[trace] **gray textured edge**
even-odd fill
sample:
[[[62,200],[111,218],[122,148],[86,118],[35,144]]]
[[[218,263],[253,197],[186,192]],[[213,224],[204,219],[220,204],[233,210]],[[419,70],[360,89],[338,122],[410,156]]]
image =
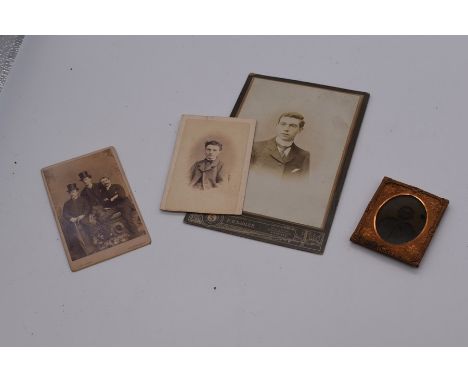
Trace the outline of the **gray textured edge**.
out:
[[[184,220],[185,223],[206,228],[217,231],[281,246],[316,254],[323,254],[325,244],[327,237],[327,233],[322,230],[290,223],[286,223],[268,218],[257,216],[245,215],[215,215],[209,214],[187,213]]]
[[[0,36],[0,93],[3,88],[6,82],[7,77],[10,70],[23,41],[24,36],[20,35],[18,36]]]

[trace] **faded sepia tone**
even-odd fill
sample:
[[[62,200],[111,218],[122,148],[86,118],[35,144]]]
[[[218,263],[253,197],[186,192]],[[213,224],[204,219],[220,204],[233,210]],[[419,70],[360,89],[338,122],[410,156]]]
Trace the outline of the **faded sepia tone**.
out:
[[[162,210],[174,211],[229,214],[241,214],[244,197],[255,126],[255,121],[251,119],[244,119],[194,116],[183,116],[180,123],[178,135],[161,205]]]
[[[111,147],[53,165],[42,169],[42,174],[72,271],[78,270],[124,253],[150,243],[149,236],[118,159],[115,149]]]
[[[255,118],[257,122],[243,212],[241,216],[187,214],[184,221],[189,224],[317,254],[323,253],[352,154],[369,98],[368,93],[323,85],[250,73],[231,113],[231,117]]]
[[[226,147],[227,145],[229,151],[229,145],[226,144],[227,139],[205,139],[205,142],[201,145],[197,145],[196,149],[194,153],[199,153],[201,147],[203,147],[204,152],[199,154],[196,160],[191,167],[188,174],[188,180],[190,184],[194,189],[207,191],[216,188],[220,189],[229,183],[230,179],[229,160],[227,166],[219,157],[224,148],[226,152]],[[220,157],[231,157],[235,154],[232,151]]]
[[[338,177],[347,149],[352,128],[360,107],[363,95],[337,91],[322,87],[315,87],[254,77],[252,81],[237,115],[242,118],[255,118],[257,122],[251,166],[244,205],[244,212],[320,228],[324,227],[328,211]]]
[[[295,141],[297,136],[303,132],[305,122],[303,114],[295,112],[284,112],[278,118],[275,128],[275,136],[269,139],[255,142],[252,153],[251,164],[251,169],[255,172],[264,172],[275,178],[285,181],[304,179],[309,176],[310,156],[309,152],[299,147]]]

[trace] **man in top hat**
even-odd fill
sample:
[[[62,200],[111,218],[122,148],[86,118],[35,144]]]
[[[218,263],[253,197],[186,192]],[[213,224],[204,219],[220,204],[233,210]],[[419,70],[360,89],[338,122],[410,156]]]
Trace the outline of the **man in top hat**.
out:
[[[98,206],[102,204],[102,189],[100,183],[93,183],[91,175],[87,171],[83,171],[78,174],[80,180],[84,183],[84,187],[81,192],[81,196],[87,200],[91,208]]]
[[[294,142],[297,135],[302,132],[305,124],[304,117],[302,114],[294,112],[288,112],[281,114],[276,125],[277,136],[266,141],[254,142],[251,159],[252,168],[260,168],[269,172],[283,179],[299,179],[308,176],[309,170],[310,153],[298,147]]]
[[[75,183],[67,184],[67,191],[70,196],[70,200],[66,201],[63,207],[63,217],[66,222],[65,231],[72,247],[81,247],[85,254],[79,254],[77,258],[85,256],[93,252],[94,251],[94,247],[90,240],[87,232],[90,225],[89,219],[87,217],[91,210],[90,206],[87,200],[80,196],[78,188]]]
[[[205,159],[195,162],[190,169],[190,185],[195,188],[201,190],[205,190],[220,187],[223,183],[225,178],[224,163],[218,159],[218,156],[222,150],[223,145],[219,142],[214,140],[205,142]]]
[[[70,195],[70,199],[65,202],[63,209],[63,215],[64,219],[68,222],[74,223],[78,223],[87,216],[90,212],[90,206],[88,202],[84,197],[80,197],[79,190],[75,183],[67,185],[67,191]]]
[[[133,212],[134,208],[132,203],[126,195],[125,191],[121,185],[112,183],[109,177],[105,176],[100,179],[100,181],[103,187],[102,192],[102,200],[104,204],[104,207],[111,208],[121,212],[122,216],[126,222],[127,227],[130,232],[131,236],[137,236],[138,232],[138,228],[135,222],[134,214]]]

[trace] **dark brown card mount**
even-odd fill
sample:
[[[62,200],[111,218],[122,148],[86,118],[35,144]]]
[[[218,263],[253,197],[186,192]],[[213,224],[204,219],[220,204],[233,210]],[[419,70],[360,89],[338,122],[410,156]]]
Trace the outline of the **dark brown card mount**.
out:
[[[185,223],[229,234],[256,240],[289,248],[318,254],[322,254],[325,246],[327,237],[326,233],[322,230],[297,224],[290,223],[244,213],[241,215],[217,215],[209,214],[187,213],[184,219]]]
[[[414,267],[418,267],[432,239],[442,217],[449,203],[447,199],[442,198],[420,189],[389,178],[385,176],[367,207],[350,240],[355,243],[382,254],[393,258]]]

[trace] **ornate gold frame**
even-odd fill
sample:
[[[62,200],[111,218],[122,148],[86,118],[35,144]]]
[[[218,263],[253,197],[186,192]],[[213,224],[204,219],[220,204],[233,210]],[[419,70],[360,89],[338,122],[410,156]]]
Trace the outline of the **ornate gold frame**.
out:
[[[396,259],[414,267],[418,267],[431,240],[449,202],[448,200],[429,193],[420,189],[397,181],[385,176],[365,211],[359,223],[350,239],[352,242]],[[383,240],[378,233],[376,227],[376,220],[377,214],[380,209],[386,202],[395,197],[401,195],[407,195],[415,197],[424,205],[427,214],[425,226],[416,238],[408,242],[401,244],[392,244]]]

